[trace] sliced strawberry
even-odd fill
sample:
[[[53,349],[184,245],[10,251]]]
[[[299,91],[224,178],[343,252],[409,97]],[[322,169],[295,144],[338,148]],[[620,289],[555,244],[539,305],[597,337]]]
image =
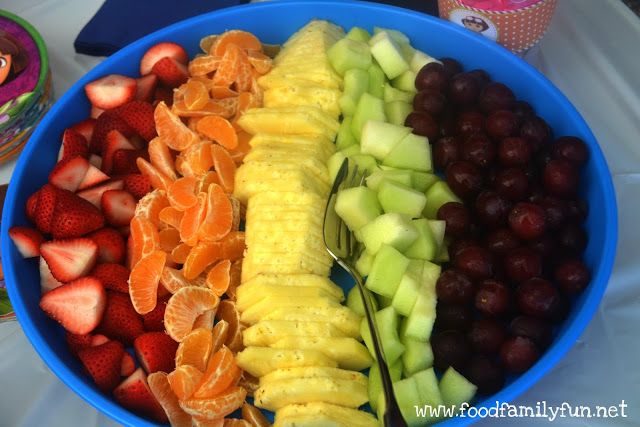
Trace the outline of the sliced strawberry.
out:
[[[135,100],[121,106],[115,110],[120,117],[146,141],[149,141],[157,136],[154,120],[154,107],[148,102]]]
[[[109,338],[104,335],[100,334],[96,334],[95,336],[94,334],[91,340],[91,346],[94,347],[101,345],[109,341]]]
[[[37,204],[38,203],[39,191],[34,192],[27,200],[25,207],[25,213],[28,219],[33,223],[35,223]]]
[[[126,76],[115,74],[110,74],[85,85],[85,92],[92,105],[103,110],[115,108],[126,103],[134,99],[136,92],[136,80]]]
[[[59,161],[75,157],[76,156],[88,157],[89,153],[88,142],[86,138],[80,133],[72,128],[69,128],[64,131],[62,139],[62,143],[58,158]]]
[[[122,263],[125,258],[125,242],[120,232],[112,228],[106,227],[89,234],[87,237],[93,240],[98,245],[98,263]]]
[[[40,257],[39,264],[40,281],[41,285],[41,289],[42,295],[54,289],[64,285],[64,283],[57,280],[52,274],[46,262],[43,257]]]
[[[35,223],[37,228],[44,233],[51,233],[51,224],[56,204],[57,197],[60,192],[58,188],[50,184],[45,184],[39,191],[38,201],[37,202],[35,212]]]
[[[107,134],[113,130],[117,130],[127,138],[131,137],[135,132],[117,115],[115,111],[107,111],[97,119],[94,131],[90,141],[90,151],[97,154],[102,154],[103,148],[106,143]]]
[[[135,150],[135,146],[122,133],[117,130],[111,130],[107,135],[105,145],[103,146],[102,157],[102,169],[106,174],[112,173],[113,163],[113,156],[115,152],[122,149],[129,150]]]
[[[106,305],[106,293],[103,286],[97,279],[90,277],[84,277],[63,285],[44,294],[40,301],[40,307],[48,316],[57,321],[69,332],[82,335],[90,333],[100,322]]]
[[[117,386],[120,379],[121,363],[124,352],[124,348],[122,344],[115,340],[111,340],[101,345],[86,348],[79,351],[78,356],[96,384],[99,389],[103,392],[110,392]]]
[[[175,369],[175,355],[178,345],[171,337],[164,332],[147,332],[136,338],[133,345],[138,359],[141,365],[147,373],[151,373],[159,371],[170,372]]]
[[[126,294],[129,292],[128,285],[130,270],[121,264],[111,263],[97,264],[91,273],[92,276],[97,278],[103,285],[107,289]],[[120,237],[121,241],[122,237]]]
[[[75,192],[80,185],[89,168],[90,165],[87,159],[81,156],[77,156],[75,157],[62,160],[55,165],[49,176],[49,182],[59,188]]]
[[[170,87],[177,87],[186,82],[189,76],[187,68],[185,65],[170,57],[164,57],[157,62],[152,68],[151,72],[157,76],[161,83]]]
[[[164,321],[164,315],[168,298],[166,298],[161,301],[159,300],[154,309],[150,312],[142,316],[145,330],[149,332],[165,332]]]
[[[153,188],[149,179],[146,175],[138,174],[130,174],[125,176],[123,180],[123,188],[127,191],[131,193],[137,200],[143,197],[153,189]]]
[[[137,165],[137,158],[141,157],[148,161],[148,154],[147,150],[118,150],[114,153],[113,160],[113,166],[112,173],[119,176],[123,175],[136,174],[141,173]]]
[[[78,188],[80,190],[92,187],[96,185],[106,181],[111,178],[99,169],[93,165],[89,163],[89,167],[85,175]]]
[[[124,190],[109,190],[103,194],[101,202],[102,210],[105,217],[110,224],[116,226],[124,226],[129,224],[135,213],[136,201],[134,197],[128,192]]]
[[[161,42],[148,49],[146,53],[143,56],[140,63],[140,74],[144,76],[150,73],[154,65],[161,59],[165,57],[173,58],[183,65],[187,64],[189,58],[187,53],[181,45],[170,42]]]
[[[55,239],[66,238],[79,237],[104,227],[104,217],[98,208],[83,198],[69,191],[63,190],[58,190],[59,192],[56,203],[51,222],[51,233]]]
[[[89,334],[81,335],[71,333],[67,331],[65,336],[69,349],[72,354],[77,355],[80,350],[91,347],[91,344],[93,339],[93,335]]]
[[[158,86],[154,94],[154,104],[153,102],[154,107],[160,102],[164,102],[168,106],[172,106],[173,102],[173,89],[162,86]]]
[[[91,154],[89,157],[89,163],[99,169],[101,169],[102,163],[102,157],[98,155],[94,154]]]
[[[9,229],[9,235],[23,258],[30,258],[40,256],[40,246],[44,239],[44,238],[40,232],[34,228],[21,226],[15,226]]]
[[[127,377],[131,375],[136,369],[135,361],[134,359],[129,353],[125,352],[122,359],[121,364],[121,370],[120,375],[123,377]]]
[[[167,423],[168,420],[164,411],[154,396],[149,387],[147,381],[147,376],[141,367],[138,369],[113,390],[114,398],[119,404],[135,413],[151,418],[161,423]]]
[[[55,240],[43,243],[40,248],[42,256],[46,262],[53,276],[58,280],[64,282],[69,282],[87,274],[94,266],[98,250],[97,246],[93,240],[86,238],[75,238],[77,239]],[[101,285],[97,279],[91,279]]]
[[[151,102],[153,99],[153,95],[158,82],[157,76],[153,74],[149,74],[144,76],[137,79],[137,89],[135,99],[140,101]]]
[[[128,237],[130,234],[130,226],[128,225],[121,227],[118,229],[119,233],[124,237],[122,238],[128,238]]]
[[[143,322],[141,317],[134,309],[130,299],[129,295],[110,291],[107,294],[107,303],[102,320],[98,326],[97,331],[109,337],[109,338],[118,340],[127,346],[131,345],[137,337],[141,336],[144,332]]]
[[[91,140],[93,132],[95,127],[96,121],[94,118],[88,118],[68,128],[83,135],[87,142]]]
[[[90,118],[93,119],[97,119],[107,110],[99,108],[94,105],[92,105],[90,112]]]
[[[98,186],[78,192],[77,195],[91,203],[93,205],[99,208],[101,205],[101,201],[102,195],[105,191],[123,189],[123,180],[114,180]]]

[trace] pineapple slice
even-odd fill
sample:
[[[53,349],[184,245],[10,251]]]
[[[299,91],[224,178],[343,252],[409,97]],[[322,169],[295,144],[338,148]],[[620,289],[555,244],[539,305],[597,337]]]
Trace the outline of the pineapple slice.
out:
[[[332,89],[315,86],[290,85],[286,87],[271,88],[264,92],[264,106],[268,108],[273,107],[300,106],[314,106],[320,108],[331,115],[336,119],[341,113],[339,102],[342,92],[336,89]]]
[[[331,323],[344,332],[346,336],[360,336],[361,317],[347,307],[341,305],[337,307],[288,307],[284,308],[280,307],[273,307],[263,316],[263,320],[290,320],[313,321],[326,321]]]
[[[293,299],[288,297],[268,296],[263,299],[246,310],[242,312],[240,318],[241,322],[248,325],[252,325],[263,319],[268,313],[277,308],[310,307],[343,307],[335,299],[326,297],[301,297]],[[295,347],[284,347],[280,346],[275,348],[297,348]]]
[[[280,289],[288,287],[316,287],[322,289],[340,301],[344,301],[344,294],[342,289],[327,278],[309,274],[302,274],[298,275],[260,275],[256,277],[251,281],[244,284],[238,288],[238,297],[241,293],[240,289],[243,288],[247,290],[254,289],[258,293],[262,292],[267,293],[271,292],[274,294],[280,292]],[[265,291],[261,291],[262,287]]]
[[[371,355],[366,347],[355,339],[350,337],[310,337],[286,336],[270,346],[276,348],[297,348],[317,350],[332,358],[338,362],[338,366],[345,369],[359,371],[370,367],[372,363]]]
[[[248,286],[242,285],[237,288],[236,307],[241,312],[247,309],[269,295],[293,298],[300,296],[309,297],[323,297],[332,298],[340,302],[342,297],[330,293],[321,287],[311,286],[286,286],[268,285]]]
[[[316,378],[325,377],[357,382],[364,386],[368,387],[368,378],[363,373],[333,367],[315,366],[309,367],[294,367],[275,370],[264,376],[260,377],[259,384],[264,385],[275,382],[295,378]]]
[[[265,347],[256,347],[248,346],[236,355],[236,361],[239,367],[253,376],[258,378],[278,369],[297,367],[318,367],[322,366],[327,367],[337,367],[337,362],[318,351],[314,350],[292,349],[277,349]]]
[[[299,336],[322,337],[340,337],[345,335],[341,331],[331,324],[327,322],[284,321],[282,320],[263,320],[251,326],[243,331],[243,344],[246,346],[270,346],[284,336]]]
[[[379,427],[378,420],[371,414],[366,412],[324,402],[308,402],[310,403],[288,405],[281,408],[276,412],[275,417],[274,427]]]

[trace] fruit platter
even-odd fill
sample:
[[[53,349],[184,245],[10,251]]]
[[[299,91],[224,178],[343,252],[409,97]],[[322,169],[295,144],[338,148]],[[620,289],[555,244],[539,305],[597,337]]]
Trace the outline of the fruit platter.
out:
[[[595,139],[575,109],[544,77],[501,47],[447,23],[401,9],[379,5],[314,1],[249,5],[212,13],[171,26],[128,46],[87,74],[56,104],[37,129],[21,157],[9,189],[2,225],[2,252],[8,289],[20,322],[36,350],[63,382],[94,406],[125,425],[220,426],[380,426],[386,400],[361,297],[352,279],[335,264],[323,241],[323,220],[332,183],[345,163],[358,182],[337,192],[334,210],[358,241],[355,267],[371,293],[378,334],[402,416],[409,426],[470,424],[473,418],[454,416],[465,406],[481,407],[515,398],[547,372],[574,343],[598,306],[612,268],[617,233],[615,201],[609,171]],[[455,408],[449,415],[430,415],[415,408]]]

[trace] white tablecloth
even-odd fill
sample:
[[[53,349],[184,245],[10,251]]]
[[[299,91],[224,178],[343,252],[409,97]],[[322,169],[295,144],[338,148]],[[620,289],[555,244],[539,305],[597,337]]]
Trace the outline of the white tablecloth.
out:
[[[604,300],[586,331],[566,357],[544,378],[514,403],[520,405],[535,406],[536,402],[545,400],[551,405],[566,402],[576,405],[615,405],[624,400],[628,406],[626,419],[558,419],[555,423],[562,426],[581,426],[640,425],[640,371],[637,367],[640,344],[637,324],[640,319],[640,267],[637,262],[640,208],[637,196],[640,192],[640,20],[618,0],[559,0],[558,8],[548,33],[541,44],[527,59],[549,77],[570,99],[586,119],[605,152],[614,180],[618,200],[620,233],[616,264]],[[0,426],[32,427],[113,426],[114,422],[99,413],[72,392],[50,372],[31,347],[17,323],[0,324]],[[100,6],[100,0],[0,0],[0,7],[21,16],[37,27],[48,44],[56,94],[60,95],[101,59],[75,54],[72,40]],[[511,420],[484,420],[478,426],[509,426],[515,423]],[[0,166],[0,183],[9,182],[13,165]],[[517,420],[517,426],[547,426],[548,420]]]

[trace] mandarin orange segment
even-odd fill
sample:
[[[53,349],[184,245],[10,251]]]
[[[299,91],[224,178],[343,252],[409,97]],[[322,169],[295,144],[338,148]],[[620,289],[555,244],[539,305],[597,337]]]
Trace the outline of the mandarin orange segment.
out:
[[[146,314],[153,310],[157,303],[157,298],[158,286],[166,261],[166,253],[162,251],[156,251],[144,257],[135,265],[130,274],[129,283],[129,291],[131,300],[135,310],[140,314]]]
[[[190,286],[179,289],[169,300],[165,309],[164,324],[167,332],[175,341],[180,342],[192,331],[193,325],[195,320],[199,315],[208,310],[214,310],[218,307],[220,300],[212,291],[206,288],[194,286]]]
[[[232,230],[234,216],[233,207],[228,197],[220,185],[212,184],[208,187],[207,202],[207,209],[206,216],[198,231],[198,236],[201,241],[218,241],[227,235]]]
[[[233,193],[234,186],[235,174],[237,168],[236,165],[228,151],[222,146],[213,144],[211,147],[211,152],[215,169],[218,174],[223,187],[227,193]]]
[[[248,60],[252,67],[260,74],[265,74],[270,71],[273,65],[273,60],[268,56],[261,52],[253,50],[250,50],[247,52]]]
[[[237,367],[233,353],[226,347],[224,346],[210,357],[205,371],[193,395],[194,398],[199,399],[212,398],[221,393],[234,383],[240,376],[240,369]]]
[[[245,233],[242,231],[231,231],[220,241],[222,248],[222,259],[228,259],[232,261],[240,260],[243,257],[245,248]]]
[[[194,177],[181,177],[172,183],[167,190],[167,196],[172,206],[181,211],[185,211],[195,205],[198,201],[195,192],[197,181]]]
[[[177,366],[190,365],[196,368],[201,372],[205,372],[212,350],[213,341],[211,331],[204,328],[196,328],[191,331],[178,346],[175,362]]]
[[[179,400],[185,400],[191,397],[199,384],[203,376],[203,373],[195,367],[190,365],[182,365],[176,367],[175,370],[168,374],[167,379],[173,391]]]
[[[198,177],[200,177],[207,173],[213,166],[213,161],[211,153],[211,142],[206,141],[201,143],[194,145],[181,153],[180,156],[185,162],[180,166],[184,170],[188,169],[189,171],[188,175]],[[200,119],[205,121],[206,118]]]
[[[171,206],[166,206],[159,211],[158,217],[161,222],[172,227],[176,229],[180,229],[180,223],[184,214],[185,213]]]
[[[226,86],[212,86],[210,91],[212,99],[223,99],[233,97],[238,97],[238,92]]]
[[[160,220],[159,215],[162,209],[169,206],[169,202],[164,191],[162,190],[153,190],[138,201],[136,207],[134,216],[142,217],[148,220],[157,227],[160,225]]]
[[[197,132],[197,124],[201,118],[202,117],[188,117],[187,120],[187,127],[194,132]],[[176,168],[177,170],[177,166],[176,164]]]
[[[224,55],[231,45],[235,45],[235,47],[246,50],[262,51],[262,44],[258,38],[253,34],[249,32],[241,30],[230,30],[218,36],[212,44],[209,53],[213,55]]]
[[[169,147],[175,150],[181,151],[194,144],[199,142],[199,137],[193,132],[168,108],[164,102],[160,102],[156,107],[154,113],[154,118],[158,134],[165,142]]]
[[[216,171],[210,171],[200,177],[196,189],[199,192],[203,192],[208,193],[209,186],[213,184],[220,185],[220,180]]]
[[[206,85],[201,82],[196,80],[190,79],[186,84],[183,95],[183,99],[186,107],[191,110],[197,110],[202,108],[206,105],[209,100],[209,91]]]
[[[148,150],[150,162],[157,170],[161,172],[170,179],[173,180],[177,179],[175,168],[175,162],[167,144],[159,136],[149,141]]]
[[[226,321],[229,325],[229,330],[225,342],[227,347],[234,352],[240,351],[242,348],[242,330],[240,322],[240,315],[235,306],[235,302],[228,300],[222,300],[219,305],[216,314],[217,319]]]
[[[251,148],[249,142],[253,136],[248,133],[237,128],[235,123],[232,124],[236,130],[238,142],[238,145],[233,149],[229,151],[230,156],[238,167],[241,164],[244,158],[248,153]]]
[[[252,427],[251,423],[243,419],[229,418],[225,418],[224,421],[223,427]]]
[[[179,100],[174,103],[172,107],[172,111],[182,117],[194,117],[199,118],[211,115],[219,115],[225,117],[233,117],[236,110],[235,105],[230,105],[229,102],[221,102],[231,99],[236,99],[234,98],[226,98],[224,99],[216,100],[210,99],[203,108],[196,110],[189,110],[186,106],[183,100]],[[187,127],[187,130],[193,132],[192,130]]]
[[[240,408],[246,397],[246,390],[237,386],[233,386],[219,394],[215,398],[205,399],[190,399],[185,401],[181,401],[180,404],[184,411],[193,416],[214,420],[228,415],[237,409]]]
[[[242,407],[241,411],[243,419],[250,423],[251,427],[268,427],[272,425],[269,422],[259,409],[249,403],[245,402]]]
[[[193,286],[194,284],[184,278],[182,271],[165,265],[162,274],[160,278],[160,282],[164,288],[168,290],[171,294],[175,294],[181,288],[189,286]]]
[[[192,423],[191,416],[185,412],[180,406],[177,397],[171,388],[165,372],[155,372],[148,375],[147,380],[148,385],[152,393],[164,410],[169,420],[171,426],[176,427],[191,427]]]
[[[198,132],[209,139],[218,143],[228,149],[232,149],[238,146],[238,139],[235,130],[229,121],[222,117],[218,116],[208,116],[201,119],[198,123],[197,128]]]
[[[151,221],[143,216],[134,216],[130,223],[130,239],[131,245],[130,249],[131,263],[132,267],[136,265],[140,259],[150,254],[159,248],[159,236],[157,228]]]
[[[241,49],[241,48],[234,44],[231,44],[227,46],[217,70],[213,78],[214,85],[219,86],[230,86],[234,81],[237,75],[239,63],[240,63],[244,54],[246,58],[246,54]]]
[[[220,418],[212,420],[208,420],[203,418],[195,417],[196,416],[192,417],[193,427],[224,427],[225,418]]]
[[[213,328],[215,317],[215,311],[209,310],[203,313],[197,317],[194,323],[194,329],[199,328],[203,328],[211,331]],[[197,284],[200,286],[200,283]]]
[[[259,387],[259,379],[251,375],[244,370],[240,379],[238,385],[246,389],[249,395],[253,396],[253,392],[255,392]]]
[[[142,174],[147,176],[150,181],[152,186],[156,189],[166,191],[172,180],[167,176],[163,173],[158,170],[148,162],[141,157],[139,157],[135,160],[137,165]]]
[[[254,71],[251,66],[248,60],[246,55],[242,55],[237,67],[237,73],[234,81],[236,90],[240,92],[250,91],[252,86],[253,76]]]
[[[230,280],[228,288],[226,294],[230,300],[235,301],[236,297],[237,287],[240,285],[241,281],[242,264],[242,260],[237,260],[231,263],[230,274]]]
[[[171,253],[171,258],[175,263],[180,264],[184,264],[186,261],[191,251],[192,247],[184,243],[180,243]]]
[[[205,217],[206,213],[206,204],[207,194],[203,193],[199,193],[197,196],[197,200],[196,204],[185,211],[181,221],[179,230],[180,230],[181,239],[190,246],[196,246],[198,237],[197,232]],[[188,278],[195,278],[199,273]]]
[[[162,250],[169,253],[181,242],[180,237],[180,233],[176,228],[168,227],[158,232],[159,238],[159,245]]]
[[[216,352],[221,349],[227,339],[229,330],[229,323],[224,320],[219,320],[214,326],[212,330],[212,348],[211,352],[212,354]]]
[[[208,266],[221,259],[223,259],[224,248],[221,242],[202,242],[192,248],[187,258],[184,263],[183,269],[185,277],[190,280],[199,276]]]
[[[232,263],[228,260],[224,260],[219,262],[212,268],[209,271],[206,278],[206,285],[218,296],[224,295],[228,288],[231,280],[230,275],[231,265]]]
[[[195,58],[189,62],[188,67],[189,74],[193,77],[196,76],[204,76],[216,70],[221,62],[221,57],[212,55],[202,55]]]

